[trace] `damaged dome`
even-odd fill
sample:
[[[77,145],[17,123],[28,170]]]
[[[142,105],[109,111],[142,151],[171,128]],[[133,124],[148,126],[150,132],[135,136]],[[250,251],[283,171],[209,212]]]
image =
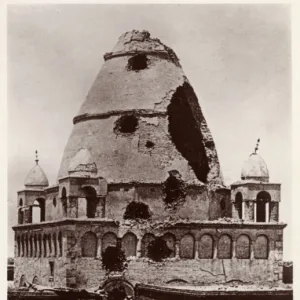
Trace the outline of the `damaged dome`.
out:
[[[160,183],[165,181],[170,170],[176,170],[180,174],[183,181],[188,184],[221,183],[220,167],[215,145],[193,89],[185,76],[174,51],[165,45],[158,39],[151,37],[149,31],[134,31],[125,33],[121,36],[113,51],[104,55],[105,63],[96,78],[82,106],[73,121],[74,125],[72,133],[65,149],[58,176],[60,178],[67,176],[73,167],[74,154],[83,149],[89,149],[90,158],[89,162],[94,163],[99,175],[106,179],[108,183],[142,182],[149,183]]]

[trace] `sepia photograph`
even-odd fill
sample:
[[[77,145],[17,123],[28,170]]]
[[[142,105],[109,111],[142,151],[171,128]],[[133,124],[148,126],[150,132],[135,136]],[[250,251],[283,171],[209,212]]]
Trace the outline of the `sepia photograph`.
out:
[[[89,299],[114,300],[217,300],[293,300],[292,194],[292,54],[291,5],[287,3],[259,4],[95,4],[10,4],[6,5],[7,49],[7,277],[6,287],[8,300]]]

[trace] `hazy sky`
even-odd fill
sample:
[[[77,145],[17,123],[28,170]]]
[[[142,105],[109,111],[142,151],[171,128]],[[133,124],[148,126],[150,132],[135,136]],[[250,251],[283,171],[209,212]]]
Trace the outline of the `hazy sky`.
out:
[[[181,62],[184,71],[195,90],[216,144],[223,174],[227,185],[239,179],[242,164],[254,149],[257,138],[261,139],[259,154],[265,159],[269,169],[271,182],[282,183],[282,199],[280,211],[280,220],[288,222],[291,216],[291,181],[292,177],[291,138],[291,113],[290,14],[288,5],[243,5],[239,4],[197,5],[91,5],[43,5],[39,6],[9,5],[8,10],[8,162],[8,199],[9,227],[17,223],[17,190],[23,187],[25,177],[34,164],[34,151],[38,148],[41,165],[46,173],[51,184],[55,184],[58,170],[65,145],[72,129],[72,119],[77,113],[91,85],[103,63],[103,54],[111,51],[121,34],[132,29],[147,30],[175,51]],[[285,229],[284,242],[284,259],[291,259],[291,225]],[[13,254],[13,233],[9,228],[9,255]]]

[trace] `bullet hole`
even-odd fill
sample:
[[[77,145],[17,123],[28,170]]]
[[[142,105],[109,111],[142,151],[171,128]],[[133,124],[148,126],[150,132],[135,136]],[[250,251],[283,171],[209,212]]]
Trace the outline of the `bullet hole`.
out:
[[[127,70],[131,71],[135,71],[137,72],[141,70],[146,69],[148,66],[148,59],[146,55],[144,54],[138,54],[132,57],[128,60]]]
[[[126,116],[122,116],[116,121],[115,126],[115,132],[119,133],[130,134],[134,133],[136,131],[138,124],[138,118],[133,115],[124,115]]]
[[[109,291],[108,290],[107,296],[107,300],[125,300],[127,296],[125,289],[123,286],[119,286]]]
[[[133,201],[134,202],[129,203],[124,214],[124,219],[148,219],[150,218],[150,214],[149,207],[145,204],[141,202],[137,202]]]
[[[153,260],[158,262],[163,260],[163,259],[167,258],[171,255],[172,251],[173,250],[169,249],[166,242],[163,238],[159,237],[157,238],[155,238],[155,240],[151,242],[150,243],[148,247],[148,257]]]
[[[124,251],[122,250],[120,246],[108,246],[102,253],[102,265],[105,270],[110,271],[118,271],[120,272],[126,269],[126,259]]]
[[[201,182],[206,183],[209,171],[208,158],[207,158],[202,134],[200,128],[200,123],[203,119],[202,113],[198,105],[198,101],[193,89],[186,81],[182,86],[179,86],[173,95],[170,103],[167,109],[169,124],[169,131],[172,141],[182,156],[186,159],[193,170],[196,176]],[[213,144],[208,141],[209,147],[213,148]]]
[[[151,141],[148,140],[146,143],[146,147],[149,149],[153,148],[155,144]]]
[[[169,176],[165,182],[163,186],[164,197],[164,201],[167,205],[170,204],[177,204],[185,200],[186,193],[185,190],[185,184],[181,177],[180,173],[179,172],[174,170],[169,172]]]

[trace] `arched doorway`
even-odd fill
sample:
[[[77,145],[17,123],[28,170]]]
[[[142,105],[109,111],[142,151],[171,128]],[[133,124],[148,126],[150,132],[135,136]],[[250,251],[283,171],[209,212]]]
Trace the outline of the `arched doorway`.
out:
[[[97,204],[97,195],[95,189],[92,187],[85,187],[83,189],[86,199],[86,214],[88,218],[95,218],[96,214]]]
[[[45,200],[41,198],[37,199],[36,199],[31,207],[32,215],[32,223],[37,223],[45,221]]]
[[[269,217],[270,213],[269,208],[269,204],[271,200],[271,197],[269,193],[265,191],[264,191],[257,193],[256,204],[256,221],[259,222],[269,222]]]
[[[243,199],[241,191],[240,193],[239,191],[236,195],[235,200],[235,204],[236,210],[238,214],[238,218],[241,219],[243,219]]]

